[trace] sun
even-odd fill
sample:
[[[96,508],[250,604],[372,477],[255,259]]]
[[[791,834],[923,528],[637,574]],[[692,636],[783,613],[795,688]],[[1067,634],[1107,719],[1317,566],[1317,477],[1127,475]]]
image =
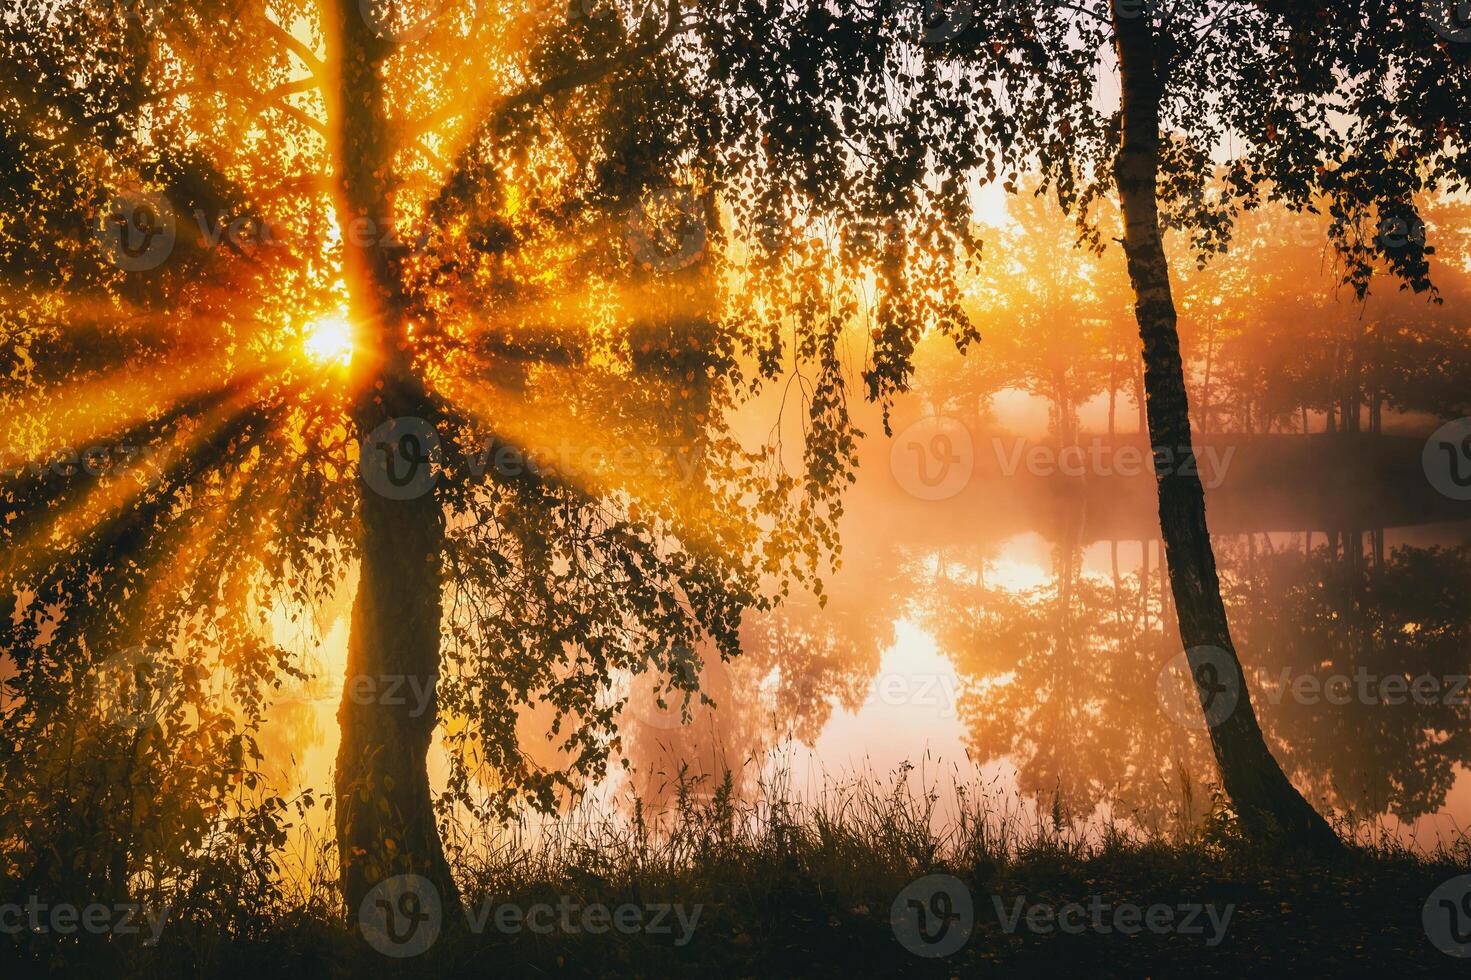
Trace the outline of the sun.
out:
[[[351,324],[343,317],[326,317],[307,324],[303,337],[303,350],[311,360],[322,366],[338,365],[344,367],[350,365],[354,351],[354,331]]]

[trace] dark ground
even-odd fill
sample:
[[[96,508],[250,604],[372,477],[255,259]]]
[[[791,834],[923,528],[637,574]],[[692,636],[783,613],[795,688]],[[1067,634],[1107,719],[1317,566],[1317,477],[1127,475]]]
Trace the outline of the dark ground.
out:
[[[902,946],[889,920],[891,903],[910,880],[880,854],[872,864],[844,863],[831,848],[794,847],[786,854],[707,856],[696,872],[613,882],[587,871],[499,893],[522,907],[567,896],[579,903],[702,903],[703,909],[690,942],[676,947],[673,935],[500,933],[491,925],[479,936],[449,922],[431,948],[418,957],[394,960],[367,947],[354,928],[307,910],[253,923],[253,936],[223,937],[204,920],[174,924],[157,949],[33,945],[21,959],[8,938],[0,938],[9,965],[0,976],[56,975],[274,977],[728,977],[1047,976],[1156,977],[1325,976],[1471,976],[1471,960],[1450,957],[1431,945],[1422,923],[1422,906],[1436,885],[1468,870],[1445,859],[1358,853],[1331,867],[1236,850],[1135,845],[1086,854],[1038,848],[997,863],[983,856],[966,867],[936,863],[915,871],[953,872],[974,896],[975,929],[961,950],[943,959],[923,959]],[[1199,934],[1104,934],[1089,928],[1075,934],[1003,931],[992,898],[999,896],[1008,915],[1019,897],[1029,905],[1208,904],[1233,907],[1223,940],[1208,946],[1213,926],[1201,915]]]

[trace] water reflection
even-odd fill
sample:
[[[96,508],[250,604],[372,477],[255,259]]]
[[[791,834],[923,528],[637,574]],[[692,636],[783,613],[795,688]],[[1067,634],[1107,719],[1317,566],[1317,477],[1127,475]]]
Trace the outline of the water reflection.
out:
[[[954,500],[918,500],[887,472],[887,441],[873,438],[846,522],[843,568],[828,585],[825,605],[804,595],[743,625],[744,655],[727,663],[701,649],[703,701],[656,694],[632,678],[620,749],[627,763],[595,791],[624,808],[636,796],[649,813],[715,792],[728,775],[732,792],[751,797],[783,767],[800,793],[863,770],[881,776],[907,762],[928,763],[940,779],[979,783],[1029,809],[1097,825],[1110,817],[1157,829],[1196,825],[1209,805],[1214,766],[1205,734],[1175,720],[1159,700],[1159,671],[1180,652],[1147,474],[1075,478],[999,471],[985,437],[978,435],[975,474]],[[1356,820],[1389,819],[1399,833],[1428,841],[1471,819],[1471,688],[1471,515],[1414,483],[1412,440],[1326,463],[1323,447],[1308,436],[1230,441],[1232,469],[1209,497],[1223,587],[1264,730],[1287,771],[1314,800]],[[328,786],[345,621],[328,609],[323,642],[301,665],[313,679],[284,694],[261,741],[286,783]]]
[[[1228,599],[1236,611],[1238,632],[1252,653],[1265,714],[1282,757],[1304,782],[1341,809],[1365,815],[1387,813],[1409,821],[1441,810],[1471,750],[1468,633],[1471,624],[1471,551],[1463,544],[1446,547],[1385,546],[1385,530],[1319,536],[1320,545],[1276,548],[1249,538],[1232,548]]]
[[[701,713],[695,723],[631,742],[637,787],[649,800],[667,800],[667,778],[681,769],[713,781],[728,767],[747,789],[775,748],[798,746],[798,785],[863,766],[881,770],[926,755],[955,763],[960,779],[979,778],[1045,812],[1056,806],[1080,820],[1126,819],[1149,828],[1196,824],[1208,806],[1215,769],[1205,735],[1174,720],[1159,700],[1160,670],[1180,652],[1147,479],[1075,481],[990,474],[980,465],[974,485],[954,502],[917,501],[895,483],[858,492],[847,532],[847,563],[826,609],[801,602],[746,627],[747,655],[715,673],[716,710]],[[1378,821],[1404,835],[1430,839],[1471,817],[1471,717],[1471,641],[1471,523],[1449,503],[1426,496],[1409,476],[1414,460],[1388,445],[1323,466],[1324,447],[1313,436],[1235,441],[1236,468],[1210,496],[1224,591],[1267,737],[1290,774],[1312,798],[1354,821]],[[1267,470],[1286,491],[1263,488]],[[1376,495],[1394,503],[1369,507]]]

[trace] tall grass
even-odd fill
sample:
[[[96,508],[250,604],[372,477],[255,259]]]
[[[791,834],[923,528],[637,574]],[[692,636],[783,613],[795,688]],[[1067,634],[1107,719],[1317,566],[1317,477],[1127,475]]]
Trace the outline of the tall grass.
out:
[[[1229,811],[1216,796],[1202,817],[1154,829],[1070,819],[1063,799],[1032,808],[972,784],[943,787],[907,765],[881,779],[868,772],[823,783],[816,792],[793,793],[789,772],[778,769],[756,780],[755,792],[739,799],[731,773],[713,781],[675,772],[664,806],[632,798],[613,808],[590,800],[554,820],[501,828],[448,826],[465,906],[474,909],[503,904],[678,904],[701,912],[694,940],[679,946],[668,935],[471,932],[452,910],[433,949],[413,960],[391,960],[369,949],[358,934],[355,911],[340,907],[331,840],[307,833],[277,861],[278,882],[254,896],[233,892],[232,907],[185,901],[173,910],[164,940],[155,950],[117,941],[22,937],[20,975],[50,971],[74,975],[87,966],[121,976],[398,975],[540,975],[843,976],[954,970],[913,956],[895,942],[889,919],[893,898],[909,883],[927,874],[953,874],[977,896],[1106,893],[1136,900],[1175,895],[1275,893],[1268,883],[1284,874],[1320,873],[1329,892],[1369,879],[1411,895],[1471,863],[1465,837],[1428,853],[1358,828],[1359,845],[1340,867],[1308,872],[1283,856],[1249,849],[1236,839]],[[966,956],[1023,956],[1027,947],[1014,937],[979,932]],[[1183,800],[1179,814],[1193,813],[1193,801]]]

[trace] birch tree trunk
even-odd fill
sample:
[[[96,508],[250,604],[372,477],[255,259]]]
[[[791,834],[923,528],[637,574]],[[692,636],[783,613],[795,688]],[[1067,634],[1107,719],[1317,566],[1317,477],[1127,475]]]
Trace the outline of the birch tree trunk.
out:
[[[1207,690],[1206,678],[1223,665],[1229,676],[1213,679],[1236,692],[1233,708],[1209,729],[1225,790],[1234,804],[1244,831],[1255,840],[1277,840],[1323,853],[1342,848],[1331,828],[1291,784],[1264,741],[1232,640],[1221,594],[1206,517],[1203,490],[1194,462],[1187,396],[1168,267],[1160,232],[1157,191],[1160,156],[1160,105],[1162,90],[1150,17],[1137,4],[1113,0],[1112,16],[1121,76],[1123,124],[1116,174],[1125,224],[1124,243],[1143,349],[1148,426],[1156,457],[1174,461],[1157,479],[1162,537],[1179,630],[1204,705],[1221,689]]]

